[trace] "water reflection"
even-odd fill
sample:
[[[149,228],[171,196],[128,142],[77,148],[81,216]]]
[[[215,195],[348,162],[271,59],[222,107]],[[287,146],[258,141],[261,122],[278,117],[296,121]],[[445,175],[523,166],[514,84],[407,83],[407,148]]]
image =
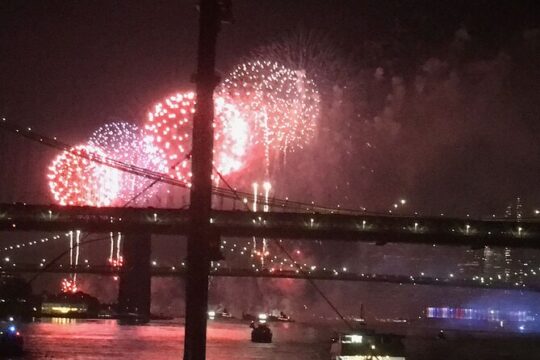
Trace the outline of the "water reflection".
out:
[[[25,325],[24,330],[27,352],[24,359],[42,359],[46,358],[87,360],[92,359],[126,359],[182,359],[184,328],[180,321],[153,322],[144,326],[120,325],[114,320],[89,320],[54,318],[37,323]],[[314,330],[297,324],[277,324],[273,326],[273,331],[276,336],[273,344],[255,344],[250,342],[250,329],[247,324],[238,322],[210,322],[208,333],[208,359],[214,360],[245,359],[288,359],[292,360],[325,359],[327,352],[325,341],[327,337]]]
[[[22,359],[76,359],[81,360],[114,359],[182,359],[184,329],[182,321],[159,321],[144,325],[120,325],[114,320],[45,319],[40,322],[26,325],[22,327],[27,352]],[[209,321],[207,360],[308,360],[329,359],[330,339],[336,324],[328,324],[324,326],[312,326],[299,323],[270,323],[275,340],[270,344],[257,344],[250,341],[251,330],[247,324],[236,321]],[[458,360],[529,359],[531,354],[540,354],[540,340],[537,334],[512,334],[450,330],[444,332],[447,336],[443,340],[437,337],[438,330],[406,325],[400,328],[385,329],[391,332],[398,331],[407,335],[404,342],[408,356],[406,360],[429,360],[433,359]]]

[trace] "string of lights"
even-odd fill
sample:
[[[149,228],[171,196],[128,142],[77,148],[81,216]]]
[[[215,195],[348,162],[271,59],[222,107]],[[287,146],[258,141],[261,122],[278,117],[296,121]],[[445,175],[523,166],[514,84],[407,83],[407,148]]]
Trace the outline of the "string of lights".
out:
[[[469,277],[463,277],[450,272],[447,276],[438,276],[430,275],[426,272],[410,275],[409,279],[412,284],[422,283],[428,280],[437,283],[446,283],[467,284],[476,283],[481,287],[489,288],[493,287],[508,286],[525,289],[529,287],[525,280],[530,277],[531,281],[539,275],[540,270],[531,266],[522,270],[496,274],[482,274]],[[304,264],[294,261],[289,262],[287,257],[279,258],[276,254],[269,258],[269,262],[276,265],[269,268],[259,268],[252,264],[253,271],[257,273],[265,271],[278,274],[290,274],[290,270],[305,276],[325,276],[330,274],[338,278],[345,276],[349,278],[360,278],[373,279],[380,276],[383,280],[389,276],[372,274],[355,274],[345,267],[335,268]],[[59,239],[62,235],[55,235],[51,239],[45,238],[6,246],[3,251],[21,251],[28,247],[46,243],[50,240]],[[224,240],[221,246],[222,250],[228,251],[242,255],[253,257],[246,246],[240,247],[235,243],[230,243]],[[66,279],[70,281],[63,281],[61,286],[69,291],[76,289],[76,283],[70,279]],[[70,244],[69,251],[71,260],[76,262],[74,255],[78,244]],[[6,255],[3,259],[5,265],[16,266],[15,260]],[[42,259],[39,265],[44,272],[52,266],[46,263],[46,259]],[[217,261],[212,268],[217,271],[221,266]],[[152,264],[156,266],[158,261],[154,260]],[[85,267],[89,267],[87,259]],[[73,265],[69,268],[77,267],[79,265]],[[70,233],[63,234],[68,237]],[[172,271],[177,267],[172,266]],[[81,244],[86,243],[81,240]]]

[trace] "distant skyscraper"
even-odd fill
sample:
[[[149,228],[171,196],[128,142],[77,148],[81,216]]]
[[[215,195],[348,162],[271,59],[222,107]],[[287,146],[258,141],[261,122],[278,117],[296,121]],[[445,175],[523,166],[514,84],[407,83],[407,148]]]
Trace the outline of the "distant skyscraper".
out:
[[[487,279],[492,278],[512,283],[523,284],[529,272],[530,268],[536,266],[538,269],[538,259],[534,257],[536,253],[526,252],[518,249],[486,247],[476,250],[468,250],[466,260],[458,265],[460,273],[467,277],[484,277]],[[514,202],[507,205],[505,212],[504,218],[518,222],[522,221],[523,217],[523,205],[520,197],[517,197]]]
[[[510,281],[515,283],[524,284],[525,267],[529,265],[529,259],[520,251],[513,250],[509,248],[504,248],[504,276],[505,281]],[[516,197],[515,202],[508,205],[505,212],[505,218],[509,219],[513,219],[517,222],[520,222],[523,218],[523,206],[520,197]]]
[[[516,197],[515,203],[510,203],[506,208],[505,214],[505,218],[512,219],[512,218],[517,220],[515,221],[521,221],[523,217],[523,206],[520,197]]]

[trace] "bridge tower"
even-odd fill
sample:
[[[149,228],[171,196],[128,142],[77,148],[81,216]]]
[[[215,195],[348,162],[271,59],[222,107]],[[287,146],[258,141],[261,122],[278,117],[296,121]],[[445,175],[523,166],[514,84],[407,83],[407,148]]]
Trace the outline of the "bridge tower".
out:
[[[136,314],[137,318],[145,322],[150,320],[151,288],[151,272],[150,267],[151,245],[151,235],[148,233],[126,233],[123,245],[123,259],[124,261],[120,277],[118,299],[118,310],[121,315]]]

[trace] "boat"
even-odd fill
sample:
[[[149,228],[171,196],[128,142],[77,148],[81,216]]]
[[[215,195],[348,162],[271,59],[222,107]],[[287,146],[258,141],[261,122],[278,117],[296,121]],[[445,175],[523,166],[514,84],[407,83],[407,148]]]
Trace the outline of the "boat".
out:
[[[23,345],[24,341],[22,335],[14,324],[10,322],[0,322],[0,357],[9,356],[18,356],[23,354]]]
[[[287,315],[284,312],[280,312],[279,315],[272,315],[274,314],[268,315],[268,321],[287,322],[294,322],[294,321],[291,317]]]
[[[146,324],[150,321],[149,317],[142,314],[129,312],[130,313],[124,313],[118,314],[116,318],[119,325],[142,325]]]
[[[242,315],[242,319],[244,320],[253,321],[257,320],[260,322],[295,322],[292,318],[281,311],[280,313],[275,312],[265,313],[261,313],[256,317],[250,314],[243,313]]]
[[[336,334],[333,338],[330,352],[331,360],[362,360],[376,358],[388,360],[406,360],[405,348],[402,342],[403,336],[391,334],[382,334],[367,330]]]
[[[83,292],[78,291],[74,293],[68,292],[64,292],[54,295],[44,295],[41,306],[41,315],[44,317],[55,317],[78,318],[97,318],[100,311],[100,304],[97,298]]]
[[[224,309],[220,311],[209,310],[207,314],[209,320],[222,319],[233,319],[233,318],[232,314],[227,311],[227,309]]]
[[[257,343],[271,343],[272,341],[272,333],[269,327],[264,323],[258,323],[252,322],[250,326],[252,328],[251,337],[251,341]]]
[[[217,312],[217,316],[221,317],[222,318],[230,319],[233,318],[232,314],[228,312],[226,308],[221,311]]]
[[[257,317],[251,314],[243,312],[242,315],[242,320],[247,321],[253,321],[257,320]]]

